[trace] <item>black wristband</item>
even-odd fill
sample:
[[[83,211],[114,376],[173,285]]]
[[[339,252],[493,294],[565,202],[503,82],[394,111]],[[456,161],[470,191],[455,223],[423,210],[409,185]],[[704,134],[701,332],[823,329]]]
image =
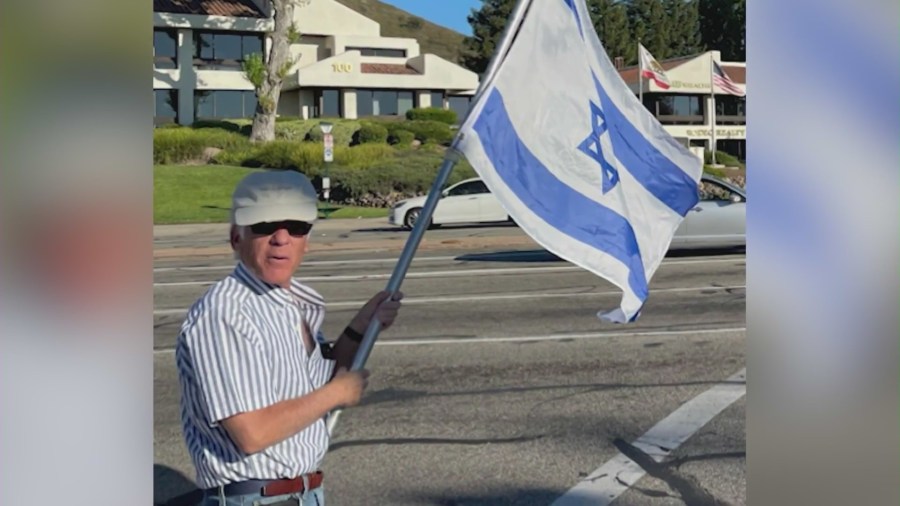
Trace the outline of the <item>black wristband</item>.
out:
[[[356,343],[360,343],[364,337],[364,335],[356,331],[349,326],[344,329],[343,334],[345,336]]]

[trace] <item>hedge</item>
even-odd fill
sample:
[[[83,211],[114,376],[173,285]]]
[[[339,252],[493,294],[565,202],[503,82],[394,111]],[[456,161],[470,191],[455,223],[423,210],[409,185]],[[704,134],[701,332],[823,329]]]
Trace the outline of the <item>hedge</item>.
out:
[[[185,128],[154,129],[154,152],[153,156],[154,164],[181,164],[193,162],[201,159],[205,148],[212,147],[229,150],[236,149],[246,149],[250,144],[249,140],[244,135],[218,128],[203,128],[199,129]]]
[[[410,121],[405,123],[401,123],[396,126],[394,131],[404,130],[413,133],[414,138],[424,143],[448,144],[452,140],[454,135],[449,126],[445,123],[434,121]]]
[[[352,143],[354,135],[360,128],[360,122],[353,120],[345,120],[333,122],[332,134],[335,146],[348,146]],[[307,136],[307,140],[319,143],[323,143],[324,135],[318,125],[324,121],[315,120]]]
[[[417,108],[411,109],[406,112],[406,119],[414,121],[436,121],[444,123],[448,125],[454,125],[458,122],[458,118],[456,112],[452,110],[435,107],[429,107],[427,108]]]
[[[356,133],[354,139],[354,144],[379,143],[383,144],[387,142],[388,134],[388,129],[384,126],[380,124],[371,122],[362,122],[360,128]]]

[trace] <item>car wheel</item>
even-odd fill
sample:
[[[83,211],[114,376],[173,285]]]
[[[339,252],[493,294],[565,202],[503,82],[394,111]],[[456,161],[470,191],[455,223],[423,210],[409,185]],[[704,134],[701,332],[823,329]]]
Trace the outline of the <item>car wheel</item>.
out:
[[[404,218],[404,224],[407,229],[412,230],[418,220],[422,210],[422,208],[414,208],[407,212]],[[428,226],[431,228],[431,225]]]

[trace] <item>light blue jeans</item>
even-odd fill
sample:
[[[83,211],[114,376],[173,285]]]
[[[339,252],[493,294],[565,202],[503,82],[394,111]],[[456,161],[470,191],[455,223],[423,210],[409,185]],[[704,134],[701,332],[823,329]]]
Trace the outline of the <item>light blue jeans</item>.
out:
[[[212,495],[204,498],[200,506],[325,506],[324,497],[324,488],[320,486],[319,488],[309,490],[302,494],[291,494],[276,496],[264,497],[257,493],[235,496],[226,497],[223,495]]]

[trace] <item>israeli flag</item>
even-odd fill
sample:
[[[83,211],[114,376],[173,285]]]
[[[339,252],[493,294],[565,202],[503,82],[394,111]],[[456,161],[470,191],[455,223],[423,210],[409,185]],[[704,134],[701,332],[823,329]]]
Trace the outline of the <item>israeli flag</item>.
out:
[[[698,201],[698,187],[703,162],[669,135],[620,78],[593,28],[584,0],[532,0],[513,44],[464,123],[457,146],[496,197],[525,232],[549,251],[614,283],[624,292],[619,309],[597,313],[600,317],[617,323],[634,322],[648,297],[648,283],[661,262],[683,217]]]

